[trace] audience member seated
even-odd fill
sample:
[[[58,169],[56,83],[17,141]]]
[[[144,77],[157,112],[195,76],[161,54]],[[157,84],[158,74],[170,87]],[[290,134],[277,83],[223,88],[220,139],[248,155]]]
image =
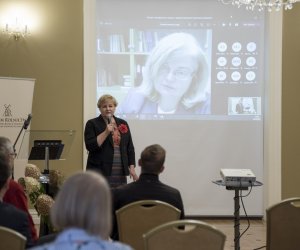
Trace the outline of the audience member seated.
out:
[[[53,226],[60,231],[54,242],[33,248],[32,250],[52,250],[56,249],[71,250],[79,249],[82,250],[130,250],[130,246],[117,242],[113,242],[109,240],[109,236],[111,228],[111,192],[107,182],[99,173],[89,171],[75,174],[67,179],[58,193],[56,197],[55,202],[51,209],[50,215]]]
[[[113,229],[111,237],[115,240],[118,240],[118,232],[116,219],[115,212],[122,207],[130,203],[141,200],[158,200],[166,202],[172,205],[181,210],[181,219],[185,218],[184,217],[184,208],[180,192],[176,189],[163,183],[159,179],[159,174],[163,173],[166,154],[165,149],[158,144],[154,144],[149,146],[144,149],[138,162],[138,163],[141,168],[141,174],[138,180],[129,184],[121,186],[117,188],[112,190],[113,194],[113,219],[114,217]]]
[[[10,204],[3,202],[3,197],[5,193],[9,187],[9,184],[11,176],[11,169],[9,161],[9,156],[8,158],[7,153],[0,148],[0,225],[14,230],[20,233],[25,236],[27,240],[26,247],[31,247],[33,244],[32,238],[30,232],[29,222],[27,214],[21,210]]]
[[[27,196],[26,196],[22,186],[14,180],[10,179],[9,183],[9,187],[4,196],[3,199],[4,202],[11,204],[20,209],[26,213],[28,217],[30,228],[32,240],[35,242],[37,239],[37,233],[32,217],[29,212],[28,207],[28,201]],[[5,137],[0,137],[0,147],[1,151],[6,152],[9,157],[9,162],[11,166],[13,170],[15,153],[14,154],[13,146],[9,139]]]

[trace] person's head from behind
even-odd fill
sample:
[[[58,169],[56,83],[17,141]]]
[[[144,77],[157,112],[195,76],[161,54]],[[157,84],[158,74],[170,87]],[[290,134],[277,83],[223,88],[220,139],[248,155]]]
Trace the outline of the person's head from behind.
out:
[[[141,156],[139,160],[139,164],[141,167],[141,172],[144,173],[157,174],[161,173],[164,169],[164,165],[166,154],[166,152],[164,148],[157,144],[155,144],[147,147],[142,151]]]
[[[8,189],[8,185],[11,174],[11,166],[10,168],[9,160],[7,155],[5,151],[0,150],[0,199],[1,201],[3,197],[7,189]]]
[[[181,102],[187,108],[189,108],[205,99],[205,92],[208,86],[209,73],[207,60],[203,51],[193,35],[186,33],[173,33],[162,38],[158,43],[151,53],[146,63],[143,78],[143,82],[140,88],[150,99],[157,101],[163,98],[166,98],[171,101]]]
[[[10,167],[13,168],[14,164],[14,159],[16,155],[14,151],[13,146],[10,140],[6,137],[0,136],[0,151],[7,155]]]
[[[111,195],[109,187],[104,177],[98,173],[91,171],[87,171],[85,172],[77,173],[68,178],[63,185],[56,198],[53,206],[51,209],[51,219],[54,227],[59,230],[62,230],[70,228],[77,228],[82,229],[91,235],[99,236],[104,239],[108,239],[111,228]]]
[[[115,110],[118,104],[117,100],[112,96],[108,94],[104,94],[106,95],[103,95],[98,99],[97,106],[98,107],[100,112],[103,117],[106,117],[114,115]]]

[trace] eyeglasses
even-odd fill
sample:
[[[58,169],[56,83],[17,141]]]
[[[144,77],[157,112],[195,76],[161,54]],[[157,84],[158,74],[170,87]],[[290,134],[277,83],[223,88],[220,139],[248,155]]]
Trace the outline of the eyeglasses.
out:
[[[9,154],[14,160],[17,156],[17,153],[9,153]]]
[[[162,65],[160,69],[159,70],[159,74],[163,75],[164,76],[169,75],[167,74],[172,73],[172,77],[173,76],[178,80],[187,80],[191,78],[194,74],[189,68],[183,68],[185,67],[175,69],[171,69],[168,65]]]

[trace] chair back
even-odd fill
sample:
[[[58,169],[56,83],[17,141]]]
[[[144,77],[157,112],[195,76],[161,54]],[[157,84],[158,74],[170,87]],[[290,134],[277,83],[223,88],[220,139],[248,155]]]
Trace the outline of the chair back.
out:
[[[119,240],[130,245],[136,250],[144,250],[143,234],[155,227],[159,225],[170,221],[177,220],[180,218],[181,211],[175,207],[167,203],[161,201],[153,200],[144,200],[140,201],[134,202],[123,207],[116,211],[116,215],[119,235]]]
[[[0,226],[0,249],[19,250],[23,250],[25,249],[26,241],[26,237],[23,236],[23,235],[16,231],[6,227]]]
[[[187,249],[192,250],[223,250],[225,245],[226,235],[222,232],[213,226],[201,221],[195,220],[179,220],[163,224],[153,229],[143,235],[144,241],[145,250],[183,250]]]
[[[297,197],[284,200],[272,206],[266,210],[267,220],[267,249],[270,250],[280,250],[278,249],[291,250],[300,249],[300,197]]]

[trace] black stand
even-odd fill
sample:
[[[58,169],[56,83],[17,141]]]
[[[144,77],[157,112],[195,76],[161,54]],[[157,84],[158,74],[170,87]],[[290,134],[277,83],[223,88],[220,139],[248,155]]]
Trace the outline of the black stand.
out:
[[[13,149],[15,154],[16,154],[16,145],[22,132],[25,128],[25,131],[28,127],[30,123],[32,116],[33,115],[29,114],[27,119],[25,120],[23,125],[13,145]],[[12,168],[12,179],[14,179],[14,165]]]
[[[240,197],[239,192],[242,190],[248,190],[248,186],[243,186],[245,187],[239,186],[226,186],[225,183],[221,180],[217,180],[219,181],[214,181],[212,182],[218,185],[225,186],[227,190],[233,190],[235,191],[234,202],[234,250],[240,250]],[[262,184],[261,182],[255,181],[256,182],[252,183],[252,187],[257,186],[261,186]]]
[[[239,187],[234,188],[230,188],[226,187],[226,189],[232,189],[235,191],[234,202],[234,242],[235,250],[240,250],[240,198],[239,192],[242,190],[246,190],[249,188],[237,188]]]
[[[49,160],[65,160],[70,150],[73,141],[75,136],[75,130],[26,130],[23,137],[20,148],[18,156],[19,159],[24,159],[32,161],[39,160],[43,160],[45,163],[45,167],[42,175],[39,180],[46,192],[49,196],[54,197],[58,190],[49,183]],[[50,234],[52,229],[47,223],[44,219],[46,218],[41,218],[40,231],[41,236]]]
[[[234,240],[235,250],[239,250],[240,248],[240,211],[239,194],[240,189],[235,189],[234,204]]]
[[[60,159],[64,146],[64,145],[61,140],[36,140],[34,141],[34,145],[32,148],[30,153],[29,160],[41,160],[45,159],[45,168],[40,179],[40,181],[44,188],[46,194],[53,197],[54,198],[52,193],[50,192],[49,179],[49,172],[50,174],[49,165],[49,159],[54,160]],[[48,235],[48,234],[52,233],[51,229],[47,223],[41,217],[40,228],[40,236]]]

